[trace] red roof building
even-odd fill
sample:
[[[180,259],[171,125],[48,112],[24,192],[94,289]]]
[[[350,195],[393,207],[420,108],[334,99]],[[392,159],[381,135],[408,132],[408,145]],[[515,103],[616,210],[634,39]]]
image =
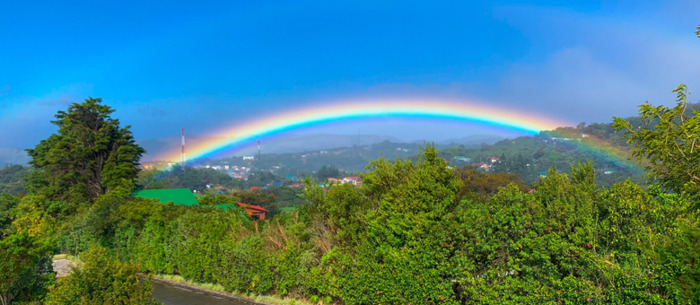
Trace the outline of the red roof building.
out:
[[[270,211],[259,206],[246,204],[244,203],[239,202],[238,205],[245,208],[245,213],[252,216],[253,219],[257,219],[264,220],[265,218],[265,213]]]

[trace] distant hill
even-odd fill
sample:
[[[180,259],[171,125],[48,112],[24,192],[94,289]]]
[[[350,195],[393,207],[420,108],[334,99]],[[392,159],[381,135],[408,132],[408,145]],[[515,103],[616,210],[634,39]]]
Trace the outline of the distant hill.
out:
[[[0,167],[3,167],[11,165],[26,165],[30,160],[29,156],[23,149],[13,148],[0,148]]]
[[[598,175],[597,180],[599,184],[608,186],[627,179],[643,184],[643,169],[633,160],[629,160],[631,147],[621,138],[621,133],[615,131],[611,123],[605,124],[596,123],[588,125],[584,124],[577,127],[561,127],[551,131],[543,131],[537,135],[498,140],[497,136],[472,136],[436,143],[440,155],[454,167],[475,166],[486,172],[502,172],[519,174],[526,184],[533,185],[554,166],[561,172],[569,172],[572,165],[578,162],[592,161]],[[403,143],[386,140],[378,143],[319,149],[290,153],[271,153],[264,150],[260,160],[252,160],[239,157],[222,158],[213,160],[203,159],[196,162],[202,166],[210,166],[218,168],[227,168],[233,166],[253,168],[257,170],[269,171],[280,177],[309,175],[324,166],[332,166],[346,172],[356,173],[365,171],[370,162],[382,157],[391,159],[400,158],[414,159],[426,141],[416,141],[409,143]]]
[[[380,135],[345,135],[323,134],[291,134],[263,140],[261,147],[262,154],[271,154],[299,153],[346,147],[371,145],[387,141],[394,143],[403,143],[400,139],[392,136]],[[180,152],[180,137],[170,137],[166,138],[140,140],[136,142],[147,150],[147,154],[143,157],[143,161],[163,161],[154,159],[158,156],[168,152]],[[451,139],[435,142],[436,146],[443,147],[462,145],[466,147],[478,147],[482,144],[492,144],[504,139],[506,137],[495,135],[470,135],[464,137]],[[257,146],[256,141],[252,141],[249,146],[244,147],[221,157],[222,158],[257,154]],[[186,135],[187,145],[194,146],[205,141],[214,141],[218,138],[196,135]],[[415,140],[409,144],[420,144],[433,141],[427,140]]]
[[[502,140],[505,140],[507,137],[499,135],[485,134],[479,134],[477,135],[471,135],[458,138],[454,138],[440,141],[435,143],[436,145],[441,146],[448,146],[463,145],[466,147],[478,147],[484,144],[493,144]]]
[[[258,170],[270,171],[282,178],[289,175],[300,176],[306,176],[326,165],[335,167],[342,171],[349,172],[361,172],[365,171],[370,162],[382,157],[391,159],[400,158],[409,158],[415,156],[420,150],[420,144],[414,143],[397,143],[387,140],[372,144],[359,146],[355,145],[342,147],[324,149],[310,150],[304,152],[284,153],[262,153],[260,160],[246,160],[240,157],[233,157],[214,159],[204,159],[196,161],[202,166],[241,166],[252,167]]]
[[[275,138],[267,138],[261,143],[263,153],[297,153],[301,152],[352,146],[357,144],[364,145],[379,143],[385,141],[399,142],[400,140],[392,136],[372,135],[343,135],[321,134],[293,134],[291,135],[286,135]],[[143,159],[145,161],[150,161],[159,155],[168,152],[180,152],[180,137],[168,137],[170,138],[150,139],[137,141],[138,144],[145,148],[147,152]],[[257,145],[254,140],[250,145],[222,156],[221,158],[237,156],[252,155],[257,153]],[[196,146],[199,142],[216,140],[218,138],[196,135],[186,135],[186,144]]]

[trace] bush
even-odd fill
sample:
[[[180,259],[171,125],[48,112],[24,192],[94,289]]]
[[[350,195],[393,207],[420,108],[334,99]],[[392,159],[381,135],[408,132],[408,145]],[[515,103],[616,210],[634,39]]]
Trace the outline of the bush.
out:
[[[95,247],[80,256],[84,263],[81,268],[74,268],[71,275],[59,280],[57,286],[51,287],[47,297],[47,304],[59,304],[63,305],[72,304],[156,304],[151,298],[152,289],[150,278],[145,279],[142,284],[137,274],[139,267],[114,260],[108,257],[105,249]]]

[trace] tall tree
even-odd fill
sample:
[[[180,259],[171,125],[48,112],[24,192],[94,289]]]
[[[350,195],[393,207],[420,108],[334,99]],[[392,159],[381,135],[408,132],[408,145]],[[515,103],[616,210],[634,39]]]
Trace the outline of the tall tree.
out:
[[[101,98],[88,98],[81,104],[75,103],[69,106],[67,111],[59,111],[52,122],[59,127],[58,132],[43,140],[33,149],[27,150],[32,159],[29,163],[41,170],[31,179],[34,188],[48,189],[53,198],[62,198],[80,196],[86,199],[94,198],[120,187],[131,188],[139,170],[138,161],[145,150],[136,144],[129,126],[120,129],[119,120],[109,117],[114,111],[111,107],[101,104]]]
[[[615,118],[614,128],[624,132],[628,142],[634,144],[633,155],[641,160],[645,159],[647,163],[646,168],[650,170],[650,178],[657,179],[662,185],[671,190],[679,192],[686,191],[696,195],[700,194],[700,169],[697,165],[700,161],[700,118],[697,111],[693,110],[688,113],[687,95],[689,94],[686,86],[682,84],[672,92],[677,94],[677,105],[670,109],[663,106],[654,107],[649,104],[640,105],[640,114],[643,120],[643,125],[637,128],[633,127],[630,122],[620,118]]]
[[[329,178],[337,178],[340,176],[340,172],[336,167],[323,165],[318,171],[317,174],[318,179],[322,182]]]

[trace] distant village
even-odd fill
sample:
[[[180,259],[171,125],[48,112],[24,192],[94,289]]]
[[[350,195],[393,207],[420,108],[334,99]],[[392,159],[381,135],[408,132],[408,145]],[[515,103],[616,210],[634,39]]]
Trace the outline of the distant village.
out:
[[[213,160],[203,160],[190,166],[195,169],[209,169],[224,173],[234,179],[248,182],[252,175],[258,173],[266,173],[272,177],[275,177],[273,181],[258,185],[248,183],[247,189],[252,190],[280,187],[301,188],[306,186],[301,180],[309,176],[317,177],[318,168],[347,160],[352,160],[357,163],[364,161],[361,159],[354,161],[359,156],[367,155],[365,160],[373,160],[380,156],[386,157],[391,152],[393,157],[412,158],[419,149],[418,145],[411,145],[407,148],[406,144],[385,142],[379,144],[331,149],[300,153],[275,154],[239,156]],[[490,156],[485,158],[483,149],[471,150],[477,152],[476,156],[468,154],[462,155],[444,155],[445,161],[451,167],[473,166],[486,173],[495,171],[498,165],[502,167],[497,170],[503,171],[502,157]],[[362,185],[362,177],[356,173],[364,170],[348,171],[338,165],[341,170],[335,175],[330,175],[317,180],[320,186],[326,189],[335,185],[342,185],[346,184],[358,187]],[[545,136],[537,139],[547,147],[562,145],[567,146],[581,141],[591,136],[581,133],[566,137],[556,136]],[[261,207],[247,205],[243,203],[235,203],[239,205],[245,205],[246,213],[258,219],[263,219],[268,211]],[[177,167],[180,163],[168,162],[155,162],[142,165],[143,169],[161,169]],[[534,166],[531,172],[536,177],[544,178],[548,175],[546,171],[535,172]],[[599,174],[608,175],[615,173],[614,169],[599,170]],[[202,192],[195,190],[186,195],[182,192],[180,196],[196,196]],[[205,185],[213,190],[226,191],[219,186]],[[296,164],[298,168],[304,168],[306,171],[292,170],[292,164]],[[525,163],[523,168],[531,168],[531,163]],[[365,161],[362,166],[362,170],[370,162]],[[469,149],[461,151],[469,153]],[[188,199],[182,202],[192,202]]]

